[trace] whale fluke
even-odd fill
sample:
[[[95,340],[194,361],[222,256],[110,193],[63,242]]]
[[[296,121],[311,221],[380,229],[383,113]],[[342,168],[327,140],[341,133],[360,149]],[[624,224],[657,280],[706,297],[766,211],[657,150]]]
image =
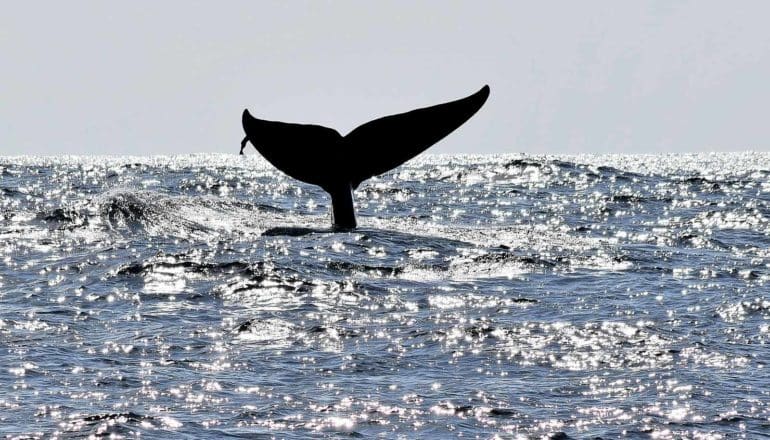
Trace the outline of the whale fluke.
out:
[[[462,125],[482,107],[489,95],[490,89],[486,85],[477,92],[462,99],[385,117],[368,122],[356,128],[344,137],[333,129],[321,126],[270,121],[255,118],[245,109],[241,121],[246,135],[241,144],[241,155],[247,141],[252,143],[258,152],[274,166],[288,175],[304,182],[320,186],[332,196],[332,219],[334,228],[344,230],[356,228],[356,222],[352,192],[366,179],[386,172],[415,157]]]

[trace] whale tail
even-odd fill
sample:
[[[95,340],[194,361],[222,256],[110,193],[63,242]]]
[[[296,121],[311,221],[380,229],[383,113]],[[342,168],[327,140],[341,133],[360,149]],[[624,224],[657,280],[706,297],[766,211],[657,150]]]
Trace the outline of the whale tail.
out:
[[[335,229],[353,229],[357,225],[355,215],[352,192],[365,180],[393,169],[418,155],[462,125],[482,107],[489,95],[490,89],[486,85],[477,92],[462,99],[373,120],[358,127],[343,137],[336,130],[316,125],[297,124],[256,119],[245,109],[242,120],[247,140],[273,165],[293,178],[322,187],[332,197],[332,221]]]

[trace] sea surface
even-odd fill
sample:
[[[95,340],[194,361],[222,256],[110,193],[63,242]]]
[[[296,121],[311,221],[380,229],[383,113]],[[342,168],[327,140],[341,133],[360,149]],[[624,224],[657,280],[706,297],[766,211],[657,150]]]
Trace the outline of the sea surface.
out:
[[[423,156],[386,175],[366,181],[355,193],[360,229],[343,233],[330,231],[329,199],[320,189],[285,177],[257,156],[205,155],[158,157],[0,157],[0,434],[8,437],[225,438],[661,438],[760,438],[770,431],[770,153],[734,154],[553,156]]]

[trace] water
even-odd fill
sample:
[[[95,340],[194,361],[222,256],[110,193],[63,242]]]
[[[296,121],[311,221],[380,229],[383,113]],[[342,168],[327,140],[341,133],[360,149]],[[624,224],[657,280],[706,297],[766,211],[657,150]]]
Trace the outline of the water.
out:
[[[745,153],[710,155],[624,156],[427,156],[378,179],[369,180],[356,192],[360,229],[350,233],[329,232],[328,199],[319,189],[287,179],[258,158],[221,155],[140,158],[0,157],[0,432],[9,436],[192,438],[251,437],[518,438],[754,438],[770,431],[770,288],[770,154]]]

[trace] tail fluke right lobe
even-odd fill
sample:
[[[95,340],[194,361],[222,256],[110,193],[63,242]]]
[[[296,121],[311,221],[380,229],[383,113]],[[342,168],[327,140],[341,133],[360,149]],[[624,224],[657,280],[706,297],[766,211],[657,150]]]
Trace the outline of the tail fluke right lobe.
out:
[[[463,124],[481,108],[488,98],[490,90],[486,85],[471,96],[454,101],[381,118],[363,124],[345,136],[343,142],[347,159],[351,166],[349,179],[354,189],[362,182],[369,178],[386,172],[413,158],[449,134]]]

